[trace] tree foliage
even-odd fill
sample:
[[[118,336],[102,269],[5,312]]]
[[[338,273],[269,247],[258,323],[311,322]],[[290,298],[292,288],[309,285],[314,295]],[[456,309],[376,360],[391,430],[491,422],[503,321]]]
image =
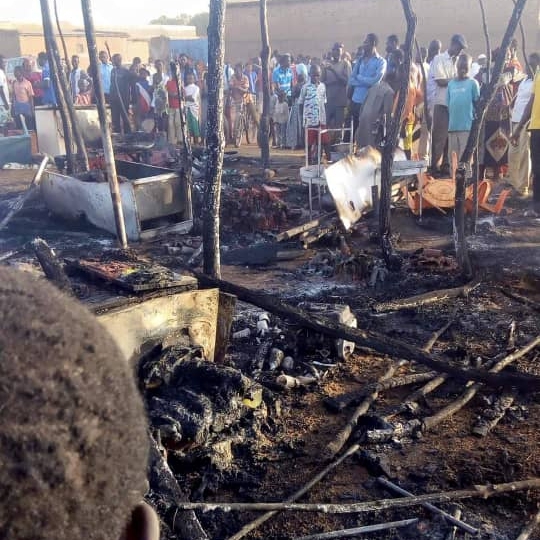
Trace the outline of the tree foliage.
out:
[[[175,17],[170,17],[163,15],[155,19],[151,20],[149,24],[162,25],[182,25],[195,26],[197,35],[200,36],[206,36],[209,19],[209,12],[202,12],[192,16],[187,14],[180,14]]]

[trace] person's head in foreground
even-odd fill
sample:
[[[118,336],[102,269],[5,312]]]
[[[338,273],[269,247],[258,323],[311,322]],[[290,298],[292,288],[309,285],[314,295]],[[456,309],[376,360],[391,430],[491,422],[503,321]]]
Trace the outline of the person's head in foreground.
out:
[[[0,267],[0,451],[0,538],[10,540],[117,540],[121,538],[159,540],[156,513],[147,505],[139,505],[145,492],[148,448],[145,414],[130,368],[115,344],[93,316],[74,300],[65,297],[46,281],[36,279],[24,273]]]

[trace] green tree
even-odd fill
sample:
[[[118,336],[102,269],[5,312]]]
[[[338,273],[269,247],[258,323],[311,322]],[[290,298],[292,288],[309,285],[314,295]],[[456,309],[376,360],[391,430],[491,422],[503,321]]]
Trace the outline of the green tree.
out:
[[[164,25],[190,25],[191,16],[187,14],[180,14],[175,17],[169,17],[165,15],[160,16],[156,19],[151,20],[149,24]]]
[[[195,15],[191,17],[189,24],[196,27],[197,36],[207,36],[207,30],[209,22],[209,12],[202,12]]]

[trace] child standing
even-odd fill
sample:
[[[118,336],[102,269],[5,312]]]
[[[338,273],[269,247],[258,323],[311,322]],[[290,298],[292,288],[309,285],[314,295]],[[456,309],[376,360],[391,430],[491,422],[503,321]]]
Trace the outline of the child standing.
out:
[[[478,81],[469,77],[469,73],[471,65],[471,57],[466,54],[461,54],[457,61],[457,77],[448,82],[447,101],[449,115],[448,140],[448,154],[450,163],[452,163],[452,155],[454,151],[457,155],[458,161],[460,160],[468,140],[469,133],[471,129],[474,116],[474,108],[480,94]],[[470,164],[467,164],[468,172],[468,177],[472,176]]]
[[[200,91],[199,86],[195,84],[195,77],[192,73],[188,73],[186,77],[186,85],[184,89],[186,104],[186,120],[189,133],[193,138],[194,144],[199,144],[201,134],[200,131],[199,121],[200,109]]]
[[[289,107],[287,101],[285,91],[278,91],[277,97],[277,101],[275,102],[272,114],[272,118],[274,125],[275,132],[277,137],[276,146],[282,149],[285,147],[286,143],[287,126],[289,117]]]
[[[325,108],[326,100],[326,87],[321,81],[321,68],[317,65],[312,65],[310,72],[311,82],[307,82],[302,88],[298,102],[301,108],[304,128],[307,130],[307,137],[309,150],[309,157],[312,163],[317,162],[318,150],[318,129],[322,130],[326,129],[326,112]],[[328,132],[321,133],[321,144],[324,148],[328,158],[330,154]],[[316,129],[307,129],[309,128],[318,128]]]

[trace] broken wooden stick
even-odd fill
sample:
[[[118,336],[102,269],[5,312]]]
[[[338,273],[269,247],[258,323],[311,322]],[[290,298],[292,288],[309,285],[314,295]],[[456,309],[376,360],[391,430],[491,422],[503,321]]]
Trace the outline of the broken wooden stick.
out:
[[[440,302],[450,299],[460,297],[467,297],[469,293],[480,285],[481,281],[476,280],[459,287],[447,289],[442,289],[421,294],[406,298],[393,300],[385,302],[379,303],[373,306],[373,310],[378,313],[388,311],[394,311],[404,309],[417,308],[424,305]]]
[[[540,303],[537,302],[531,299],[514,292],[506,289],[502,287],[499,287],[499,291],[506,296],[523,304],[529,307],[535,311],[540,312]]]
[[[274,503],[230,503],[224,502],[202,503],[180,503],[177,508],[184,510],[200,510],[204,512],[219,510],[226,512],[235,511],[261,511],[273,513],[280,511],[305,512],[316,512],[336,514],[359,513],[373,512],[397,508],[420,506],[425,503],[440,503],[471,498],[481,498],[486,499],[493,496],[506,493],[534,489],[540,489],[540,478],[532,478],[525,480],[500,484],[477,485],[467,489],[433,493],[411,497],[384,499],[345,504],[317,503],[294,503],[290,502]],[[236,535],[228,540],[237,539]],[[243,535],[237,538],[243,537],[248,531]]]
[[[434,378],[422,387],[411,394],[391,413],[386,416],[384,420],[389,420],[395,416],[407,411],[416,412],[419,407],[417,403],[417,400],[424,397],[447,380],[448,375],[444,374]],[[447,321],[443,327],[433,333],[431,337],[423,348],[423,350],[428,354],[438,340],[454,322],[457,313],[457,309],[455,309],[451,318]]]
[[[305,232],[320,226],[324,223],[330,218],[335,217],[335,211],[324,215],[316,219],[310,221],[301,225],[294,227],[276,235],[276,241],[279,242],[290,239]]]
[[[213,278],[187,268],[197,278],[201,286],[216,287],[225,292],[237,296],[239,300],[250,303],[302,326],[316,331],[333,338],[339,338],[351,341],[361,347],[389,355],[394,358],[403,358],[410,361],[415,361],[441,373],[446,373],[457,379],[466,381],[473,380],[497,387],[516,387],[527,393],[540,391],[540,378],[532,375],[508,373],[502,376],[479,369],[464,369],[453,366],[440,355],[429,354],[419,348],[402,341],[374,331],[350,327],[307,312],[284,302],[270,294],[251,290],[228,281]]]
[[[44,240],[40,238],[33,239],[32,246],[37,258],[47,278],[62,291],[71,294],[72,292],[72,285],[64,270],[62,263],[58,259],[54,252]]]
[[[310,490],[314,486],[348,457],[358,451],[361,445],[354,444],[340,457],[329,465],[314,477],[306,484],[288,498],[286,499],[285,503],[277,503],[280,504],[290,504],[297,500]],[[279,510],[279,508],[267,512],[258,518],[247,524],[237,533],[227,540],[239,540],[261,525],[276,514]]]
[[[50,157],[46,154],[43,158],[30,184],[26,190],[13,201],[11,203],[11,207],[7,214],[0,222],[0,231],[6,226],[16,213],[18,213],[23,207],[25,203],[33,192],[35,187],[39,185],[42,176],[49,161]]]
[[[424,430],[430,430],[445,419],[454,414],[466,405],[476,394],[482,385],[477,382],[468,381],[468,386],[461,396],[435,414],[424,419]],[[520,349],[498,361],[488,372],[497,373],[514,361],[520,358],[539,345],[540,345],[540,336],[538,336],[521,349]]]
[[[349,406],[357,403],[375,390],[379,392],[398,387],[421,383],[434,378],[438,372],[430,371],[431,372],[416,373],[393,378],[387,381],[370,384],[358,391],[345,393],[336,397],[329,397],[324,399],[324,404],[334,412],[339,412]]]
[[[479,531],[475,528],[450,514],[429,503],[425,503],[421,505],[431,512],[441,516],[448,522],[472,535],[477,535]],[[379,477],[377,480],[382,485],[388,489],[406,497],[414,497],[414,494],[404,489],[383,477]]]
[[[453,526],[446,537],[446,540],[455,540],[457,530],[457,526]],[[455,508],[452,515],[456,519],[461,519],[462,512],[460,508],[456,505],[455,506],[454,504]]]
[[[162,519],[167,520],[165,515],[169,509],[177,507],[186,497],[182,492],[175,477],[166,460],[163,456],[158,444],[153,436],[149,433],[150,445],[150,475],[149,479],[151,488],[163,505],[163,509],[158,505],[157,509],[160,514]],[[209,540],[198,519],[193,510],[185,509],[180,512],[178,516],[175,514],[170,525],[174,533],[176,533],[181,540]]]
[[[540,511],[538,511],[531,521],[527,524],[516,539],[517,540],[529,540],[534,532],[540,523]]]
[[[418,523],[419,519],[417,518],[411,518],[409,519],[384,523],[339,530],[330,532],[310,535],[297,538],[296,540],[321,540],[338,539],[352,536],[356,536],[360,534],[385,530],[403,527]]]
[[[342,430],[337,434],[336,438],[327,445],[325,451],[325,455],[327,458],[331,458],[338,454],[345,444],[356,426],[359,418],[365,414],[373,403],[378,398],[379,392],[377,389],[377,385],[375,385],[374,389],[365,397],[361,404],[357,407],[349,420]],[[406,362],[404,360],[390,365],[385,373],[378,379],[377,384],[385,382],[392,378],[398,368]]]
[[[491,408],[484,411],[482,416],[478,419],[472,429],[472,433],[480,437],[486,437],[490,432],[499,422],[505,415],[507,410],[514,402],[516,395],[513,391],[504,391],[497,399]]]

